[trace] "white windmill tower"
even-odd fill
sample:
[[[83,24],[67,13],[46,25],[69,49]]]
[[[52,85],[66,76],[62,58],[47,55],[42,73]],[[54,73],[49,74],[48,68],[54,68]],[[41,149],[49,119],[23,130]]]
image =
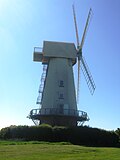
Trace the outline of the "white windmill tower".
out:
[[[82,39],[81,44],[79,44],[79,40],[78,35],[76,19],[74,7],[73,5],[73,10],[75,26],[76,31],[77,43],[77,49],[73,43],[45,41],[44,40],[42,51],[40,52],[38,47],[34,47],[34,61],[42,62],[43,66],[43,73],[41,78],[41,82],[39,90],[39,95],[36,103],[41,105],[38,109],[34,109],[30,111],[29,118],[32,119],[35,124],[40,124],[45,123],[49,124],[53,126],[55,125],[68,126],[75,126],[79,123],[84,123],[84,122],[89,120],[89,119],[86,112],[80,111],[77,110],[77,102],[79,98],[79,93],[80,71],[80,65],[84,74],[89,88],[92,95],[95,89],[95,85],[91,75],[88,69],[88,67],[82,55],[82,49],[87,29],[88,26],[91,13],[91,9],[90,9],[87,20],[85,28]],[[78,74],[77,97],[77,101],[76,99],[75,86],[74,82],[73,67],[77,62],[78,64]]]

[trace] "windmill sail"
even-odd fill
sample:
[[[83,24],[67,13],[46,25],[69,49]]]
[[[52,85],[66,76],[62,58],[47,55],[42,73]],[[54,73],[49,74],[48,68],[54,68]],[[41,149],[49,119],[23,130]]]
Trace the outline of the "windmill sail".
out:
[[[77,44],[77,48],[79,48],[79,41],[78,30],[77,26],[76,15],[74,5],[74,3],[72,7],[73,7],[73,12],[74,20],[75,28],[76,36]]]
[[[80,49],[82,49],[85,39],[88,28],[90,21],[92,10],[91,8],[90,8],[87,19],[85,27],[82,38],[80,46],[79,50]]]
[[[93,95],[94,92],[96,87],[92,76],[90,72],[89,68],[86,62],[84,57],[82,55],[81,60],[81,68],[87,83],[89,89],[91,94]]]
[[[80,79],[80,67],[81,69],[82,70],[84,75],[89,89],[91,94],[93,95],[94,92],[96,87],[93,79],[88,66],[83,56],[82,55],[82,50],[84,43],[86,35],[89,25],[91,17],[92,11],[92,9],[90,8],[87,19],[83,34],[82,38],[81,43],[79,43],[79,39],[77,26],[76,17],[74,6],[73,4],[73,13],[75,26],[76,36],[77,41],[77,45],[78,55],[77,53],[78,59],[78,74],[77,89],[77,103],[79,103],[79,95]]]
[[[79,43],[80,45],[79,40],[78,32],[77,23],[76,16],[75,12],[74,3],[72,7],[73,7],[73,14],[74,18],[75,30],[76,34],[77,46],[77,50],[79,50]],[[80,80],[80,58],[78,55],[78,74],[77,79],[78,77],[77,82],[77,104],[79,104],[79,94]]]

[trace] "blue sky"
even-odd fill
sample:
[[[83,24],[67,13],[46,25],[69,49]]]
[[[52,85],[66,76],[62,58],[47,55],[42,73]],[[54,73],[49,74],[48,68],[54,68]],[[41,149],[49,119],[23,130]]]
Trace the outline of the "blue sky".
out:
[[[72,11],[73,0],[32,0],[0,0],[0,128],[11,125],[33,125],[32,121],[26,118],[32,108],[39,108],[36,104],[36,99],[38,95],[38,89],[40,82],[40,78],[42,71],[42,65],[39,63],[32,62],[33,54],[33,50],[35,46],[42,46],[44,40],[69,42],[73,42],[76,44],[75,32]],[[93,14],[91,22],[88,30],[83,49],[83,54],[86,59],[95,81],[96,85],[96,90],[93,96],[91,97],[84,78],[81,72],[80,91],[80,102],[78,109],[86,111],[90,117],[90,121],[85,124],[87,125],[110,130],[114,130],[120,127],[120,65],[119,61],[120,57],[120,0],[100,0],[74,0],[77,17],[79,34],[80,40],[82,35],[88,12],[90,7],[93,9]],[[74,67],[75,83],[77,79],[77,66]]]

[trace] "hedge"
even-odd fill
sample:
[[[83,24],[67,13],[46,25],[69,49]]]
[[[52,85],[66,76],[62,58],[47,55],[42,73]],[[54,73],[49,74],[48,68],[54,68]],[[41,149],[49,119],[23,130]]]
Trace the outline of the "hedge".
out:
[[[120,132],[119,128],[117,131],[108,131],[96,128],[87,127],[87,126],[68,127],[63,127],[58,126],[52,127],[49,125],[42,125],[38,126],[12,126],[1,129],[0,134],[0,139],[5,139],[3,140],[10,139],[16,139],[28,141],[40,141],[59,142],[69,142],[73,144],[89,146],[95,146],[114,147],[118,147],[120,146],[120,142],[119,140],[120,136]]]

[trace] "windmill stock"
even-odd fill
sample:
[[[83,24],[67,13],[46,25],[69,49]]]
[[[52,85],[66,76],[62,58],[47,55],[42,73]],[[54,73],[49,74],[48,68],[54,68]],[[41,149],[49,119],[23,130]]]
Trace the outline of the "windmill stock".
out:
[[[89,118],[86,112],[78,110],[78,106],[77,105],[79,101],[80,76],[80,69],[82,70],[86,80],[89,89],[91,94],[93,94],[95,89],[95,84],[87,64],[82,54],[82,50],[89,23],[91,15],[91,9],[90,9],[86,23],[82,38],[81,43],[79,43],[79,39],[77,25],[75,10],[74,5],[73,6],[73,12],[75,27],[77,43],[77,48],[74,43],[62,42],[44,41],[42,51],[40,47],[35,47],[34,50],[33,56],[33,60],[38,62],[42,62],[43,68],[43,72],[41,78],[39,90],[39,94],[37,100],[37,104],[39,104],[39,108],[31,110],[28,116],[35,124],[35,125],[39,125],[45,123],[49,124],[53,126],[57,125],[60,126],[73,126],[82,125],[84,122],[89,120]],[[77,101],[76,98],[74,79],[73,72],[73,67],[77,62],[78,68],[77,93]]]

